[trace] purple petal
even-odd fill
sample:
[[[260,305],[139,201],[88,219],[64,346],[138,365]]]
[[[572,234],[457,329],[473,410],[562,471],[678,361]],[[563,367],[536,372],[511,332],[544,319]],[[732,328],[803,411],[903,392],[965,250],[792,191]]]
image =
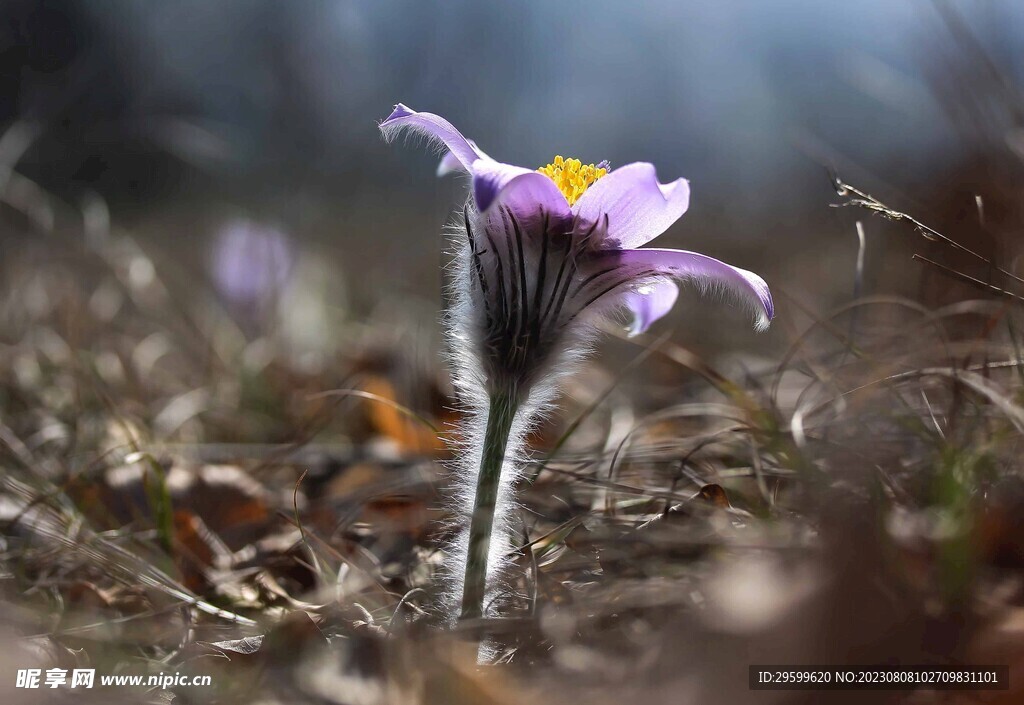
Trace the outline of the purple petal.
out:
[[[618,168],[591,185],[574,206],[574,211],[583,223],[596,223],[606,213],[609,219],[608,239],[622,249],[639,247],[661,234],[686,212],[689,204],[689,184],[684,178],[664,185],[659,183],[654,166],[648,163],[638,162]]]
[[[536,171],[481,158],[473,166],[473,191],[478,211],[484,212],[497,203],[510,209],[514,215],[521,219],[533,218],[544,212],[554,219],[570,219],[572,214],[565,197],[550,178]]]
[[[386,139],[392,140],[401,132],[408,130],[434,141],[438,141],[444,144],[455,158],[466,170],[470,169],[474,161],[486,156],[481,152],[454,127],[445,119],[435,114],[415,112],[399,102],[388,117],[378,125]]]
[[[437,176],[440,177],[455,171],[466,171],[465,167],[455,154],[449,150],[443,156],[438,165],[437,172]]]
[[[437,176],[441,177],[449,173],[457,171],[467,171],[467,169],[453,152],[448,150],[441,159],[437,171]],[[467,138],[466,141],[481,159],[485,159],[489,158],[476,144],[473,140]]]
[[[710,257],[697,253],[678,250],[652,249],[632,249],[621,252],[620,256],[622,265],[634,267],[638,270],[649,270],[694,283],[701,291],[716,290],[721,291],[740,302],[753,313],[756,330],[766,330],[774,314],[774,306],[768,286],[762,278],[751,272],[732,266]]]
[[[624,298],[624,304],[631,310],[633,317],[629,330],[630,337],[646,332],[652,323],[667,314],[672,308],[678,296],[679,290],[677,285],[672,280],[656,280],[641,285],[634,291],[628,292]]]

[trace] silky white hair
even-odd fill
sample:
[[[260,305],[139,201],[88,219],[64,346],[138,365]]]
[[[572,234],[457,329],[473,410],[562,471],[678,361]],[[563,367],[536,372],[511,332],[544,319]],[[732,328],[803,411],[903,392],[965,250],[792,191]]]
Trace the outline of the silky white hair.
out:
[[[446,333],[446,353],[461,419],[447,439],[454,452],[448,467],[452,475],[453,492],[448,504],[452,525],[448,527],[453,537],[445,547],[446,557],[442,565],[442,588],[440,609],[445,620],[453,625],[457,618],[462,598],[469,544],[469,526],[473,514],[489,411],[488,380],[482,355],[479,302],[475,299],[472,254],[467,239],[465,222],[458,222],[446,229],[451,243],[448,288],[449,305],[443,317]],[[495,508],[488,556],[484,616],[493,617],[516,598],[513,583],[509,578],[517,543],[521,507],[517,499],[517,489],[531,460],[524,438],[554,411],[560,381],[575,370],[591,351],[598,332],[594,317],[609,313],[622,301],[609,295],[608,301],[592,307],[586,316],[577,317],[558,333],[558,344],[542,365],[531,374],[531,382],[516,411],[507,443]]]

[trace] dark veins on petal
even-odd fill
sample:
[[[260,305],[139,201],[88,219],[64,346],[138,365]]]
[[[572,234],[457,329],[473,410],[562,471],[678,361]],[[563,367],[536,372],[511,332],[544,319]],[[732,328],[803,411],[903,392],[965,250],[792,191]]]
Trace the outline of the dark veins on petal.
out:
[[[627,284],[656,275],[656,271],[625,266],[617,252],[597,248],[607,228],[607,218],[584,228],[573,221],[556,221],[543,214],[525,220],[505,207],[489,217],[483,216],[467,205],[464,214],[470,266],[473,325],[478,327],[478,353],[491,391],[525,393],[555,356],[561,339],[585,309]]]

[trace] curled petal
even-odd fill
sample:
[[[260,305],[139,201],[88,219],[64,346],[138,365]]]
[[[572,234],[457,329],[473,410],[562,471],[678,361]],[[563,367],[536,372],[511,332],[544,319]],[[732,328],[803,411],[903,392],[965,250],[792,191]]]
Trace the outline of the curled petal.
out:
[[[672,308],[678,296],[679,290],[677,285],[671,280],[663,279],[642,284],[633,291],[628,292],[624,297],[623,303],[631,311],[633,316],[629,330],[630,337],[646,332],[652,323],[667,314]]]
[[[450,123],[440,116],[430,113],[414,111],[400,103],[395,105],[393,112],[378,126],[386,139],[392,140],[400,133],[407,130],[423,136],[432,141],[443,143],[461,166],[470,171],[473,162],[485,156],[472,142],[468,140]]]
[[[474,163],[472,168],[474,196],[478,211],[485,212],[496,202],[506,207],[516,216],[525,220],[534,218],[542,213],[547,214],[552,220],[571,219],[571,211],[564,196],[550,178],[536,171],[481,158]]]
[[[727,264],[702,254],[679,250],[650,248],[625,250],[619,253],[621,264],[641,270],[655,272],[694,283],[702,292],[719,291],[740,302],[752,313],[758,331],[767,329],[774,314],[773,301],[768,287],[764,280],[756,274]]]
[[[575,205],[574,210],[580,220],[587,224],[596,222],[606,213],[609,219],[608,238],[610,244],[622,249],[639,247],[661,234],[686,212],[689,204],[689,185],[685,179],[678,179],[668,184],[659,184],[654,166],[650,163],[636,162],[616,169],[590,186]]]
[[[457,156],[452,151],[448,150],[445,153],[439,163],[436,176],[440,177],[456,171],[468,171],[467,167],[463,165]],[[474,151],[478,154],[480,159],[488,159],[487,155],[480,149],[473,140],[467,138],[466,141]]]

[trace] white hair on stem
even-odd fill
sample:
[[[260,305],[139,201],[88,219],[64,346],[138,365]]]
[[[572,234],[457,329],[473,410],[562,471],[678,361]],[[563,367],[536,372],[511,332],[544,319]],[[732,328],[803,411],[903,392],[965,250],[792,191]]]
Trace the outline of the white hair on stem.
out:
[[[620,311],[626,291],[637,291],[650,282],[669,278],[687,281],[703,293],[715,293],[751,305],[759,296],[760,277],[699,254],[682,251],[651,251],[651,256],[670,258],[666,264],[651,261],[641,250],[625,251],[602,249],[608,217],[589,225],[550,221],[546,214],[519,216],[503,205],[480,214],[468,200],[461,220],[448,229],[454,245],[448,279],[449,306],[445,317],[449,359],[457,400],[464,414],[454,442],[451,540],[445,565],[443,612],[448,621],[498,616],[516,601],[510,570],[516,544],[517,489],[529,460],[524,438],[551,411],[558,384],[590,350],[597,331],[592,319]]]
[[[447,340],[447,354],[458,406],[463,418],[447,440],[453,448],[453,458],[448,464],[452,477],[453,493],[448,503],[453,525],[448,528],[453,537],[445,548],[447,556],[442,568],[442,617],[452,625],[457,620],[462,600],[469,547],[469,524],[474,512],[491,399],[488,393],[488,378],[481,356],[481,331],[479,304],[474,298],[473,258],[467,238],[466,221],[456,223],[447,229],[453,245],[447,286],[449,305],[444,317]],[[597,332],[588,315],[576,318],[559,332],[559,344],[542,366],[531,374],[529,386],[517,406],[508,436],[495,505],[486,568],[486,590],[484,600],[484,617],[495,617],[514,597],[513,582],[508,579],[513,563],[511,557],[517,546],[518,489],[530,460],[524,438],[553,411],[560,380],[567,375],[588,355]],[[616,308],[616,297],[608,297],[609,303],[591,307],[597,315]],[[488,660],[482,649],[481,660]]]

